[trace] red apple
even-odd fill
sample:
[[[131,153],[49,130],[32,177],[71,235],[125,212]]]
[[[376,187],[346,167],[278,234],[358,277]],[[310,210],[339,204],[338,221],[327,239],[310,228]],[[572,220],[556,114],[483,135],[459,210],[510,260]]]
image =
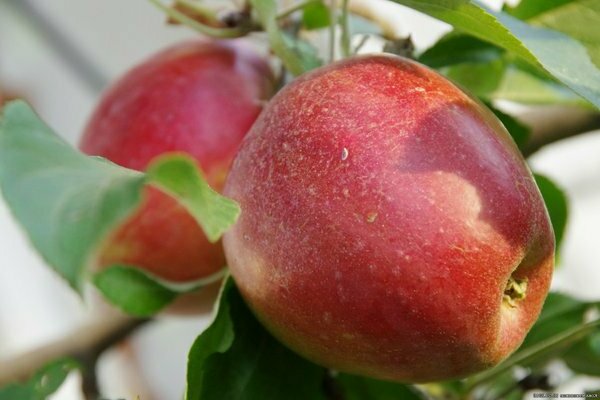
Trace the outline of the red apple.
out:
[[[540,312],[552,276],[554,237],[545,206],[529,170],[509,134],[490,111],[439,74],[413,61],[393,56],[374,55],[345,60],[308,73],[283,89],[267,106],[243,142],[226,183],[225,193],[239,202],[243,211],[238,222],[224,237],[225,252],[231,272],[249,306],[270,331],[286,345],[316,363],[342,371],[384,379],[412,382],[432,381],[466,376],[497,364],[518,347]]]
[[[155,55],[127,73],[105,93],[87,125],[80,147],[86,154],[102,156],[122,166],[143,171],[154,158],[167,152],[186,152],[197,160],[211,186],[217,190],[221,190],[232,159],[242,139],[260,112],[264,102],[274,91],[274,79],[266,61],[249,48],[248,43],[236,41],[225,42],[196,40],[177,45]],[[118,263],[137,266],[166,280],[176,282],[188,282],[208,277],[223,268],[225,261],[221,243],[211,244],[191,215],[172,198],[157,189],[147,187],[141,207],[105,240],[96,261],[101,267]]]

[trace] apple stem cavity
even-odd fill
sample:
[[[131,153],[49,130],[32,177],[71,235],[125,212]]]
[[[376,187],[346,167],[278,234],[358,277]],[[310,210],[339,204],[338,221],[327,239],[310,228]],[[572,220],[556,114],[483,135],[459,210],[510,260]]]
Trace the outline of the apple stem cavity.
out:
[[[503,298],[503,302],[507,305],[512,308],[516,308],[519,302],[525,299],[527,290],[528,282],[527,278],[519,279],[511,276],[508,280],[505,288]]]

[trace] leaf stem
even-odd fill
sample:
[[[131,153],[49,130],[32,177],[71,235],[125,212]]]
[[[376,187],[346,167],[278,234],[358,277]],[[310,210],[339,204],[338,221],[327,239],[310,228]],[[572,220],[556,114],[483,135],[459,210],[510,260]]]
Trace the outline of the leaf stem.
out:
[[[276,6],[275,0],[249,0],[255,11],[262,28],[266,31],[272,51],[282,60],[284,66],[295,76],[302,74],[305,70],[301,56],[286,42],[286,38],[279,28],[278,24]]]
[[[306,0],[292,5],[286,9],[282,10],[277,16],[278,21],[280,19],[284,19],[296,12],[302,10],[308,6],[315,3],[319,3],[321,1],[317,0]]]
[[[330,7],[330,15],[331,21],[330,19],[329,34],[329,63],[335,61],[336,45],[336,39],[337,17],[337,0],[331,0]]]
[[[218,23],[220,23],[216,11],[199,3],[199,2],[188,0],[175,0],[175,5],[182,5],[187,8],[191,10],[195,13],[211,21]]]
[[[600,319],[577,326],[547,339],[520,352],[495,368],[485,371],[466,381],[465,391],[470,392],[477,386],[487,382],[506,372],[516,365],[530,362],[542,355],[558,348],[574,342],[584,337],[592,331],[600,326]]]
[[[181,12],[165,5],[159,0],[148,0],[172,19],[197,31],[208,36],[219,38],[235,38],[244,36],[252,30],[248,27],[221,28],[217,28],[206,25],[194,20]]]
[[[349,2],[348,0],[342,0],[341,28],[341,47],[342,53],[344,57],[349,57],[351,54],[351,49],[350,38],[348,10]]]

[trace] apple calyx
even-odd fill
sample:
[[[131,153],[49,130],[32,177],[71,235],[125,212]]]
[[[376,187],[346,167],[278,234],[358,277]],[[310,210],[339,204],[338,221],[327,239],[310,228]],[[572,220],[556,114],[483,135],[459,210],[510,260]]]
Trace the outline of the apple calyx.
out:
[[[525,299],[527,290],[528,282],[527,278],[519,279],[511,276],[507,282],[504,292],[503,298],[503,302],[511,308],[515,308],[519,302]]]

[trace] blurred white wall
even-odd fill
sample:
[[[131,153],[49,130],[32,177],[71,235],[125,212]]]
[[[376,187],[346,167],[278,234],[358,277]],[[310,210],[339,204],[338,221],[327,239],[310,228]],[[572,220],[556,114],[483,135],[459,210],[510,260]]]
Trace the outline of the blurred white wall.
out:
[[[31,249],[25,236],[12,219],[6,206],[0,198],[0,361],[18,353],[65,335],[89,317],[88,309],[42,261]],[[0,86],[24,95],[51,126],[74,145],[99,94],[78,77],[45,37],[42,28],[24,16],[14,4],[23,0],[0,0]],[[165,26],[163,16],[146,1],[92,0],[26,0],[30,5],[76,47],[94,67],[97,75],[112,79],[159,48],[195,34],[184,28]],[[569,194],[571,201],[571,217],[562,256],[562,268],[557,271],[556,287],[587,298],[600,299],[600,270],[596,267],[600,254],[600,172],[600,132],[561,142],[546,148],[532,159],[533,167],[556,180]],[[173,400],[181,398],[184,382],[186,354],[193,340],[206,323],[206,318],[178,318],[170,317],[140,332],[131,345],[146,377],[145,382],[156,399]],[[402,7],[381,3],[383,13],[397,13],[398,32],[405,34],[411,33],[418,47],[425,48],[448,27]],[[122,356],[110,352],[103,360],[101,379],[106,396],[135,398],[128,383],[131,377],[119,370],[123,363]],[[78,376],[73,376],[54,398],[64,400],[79,399]],[[487,1],[498,8],[501,1]]]

